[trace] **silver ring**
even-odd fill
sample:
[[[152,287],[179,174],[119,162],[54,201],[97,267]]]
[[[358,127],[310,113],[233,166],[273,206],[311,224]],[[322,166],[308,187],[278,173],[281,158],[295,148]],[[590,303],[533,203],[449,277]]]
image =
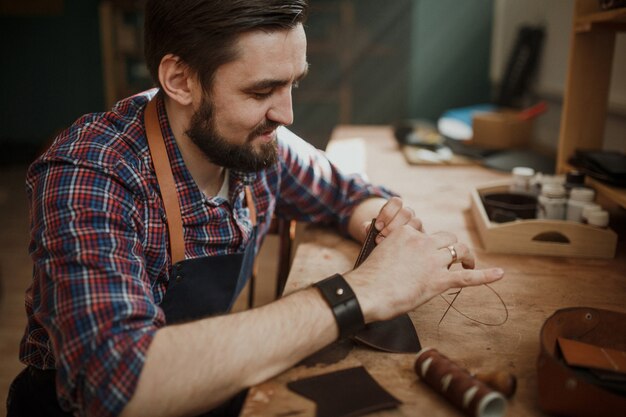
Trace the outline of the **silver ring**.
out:
[[[453,245],[449,245],[451,246],[447,246],[447,248],[450,252],[451,257],[452,255],[452,259],[449,264],[450,265],[451,265],[457,261],[458,257],[457,253]]]

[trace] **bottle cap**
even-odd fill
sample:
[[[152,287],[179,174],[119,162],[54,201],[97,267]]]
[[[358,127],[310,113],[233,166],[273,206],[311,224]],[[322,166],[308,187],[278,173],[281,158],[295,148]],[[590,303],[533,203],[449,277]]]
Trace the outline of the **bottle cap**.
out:
[[[588,213],[587,222],[590,225],[600,227],[604,227],[608,226],[609,222],[609,213],[605,210],[598,210]]]
[[[512,170],[512,175],[515,176],[527,178],[529,179],[534,176],[535,172],[533,168],[525,167],[514,167]]]
[[[593,189],[585,187],[578,187],[576,188],[572,188],[569,196],[570,200],[582,201],[591,202],[595,199],[595,192]]]
[[[565,197],[566,193],[565,189],[562,185],[558,184],[550,183],[549,184],[545,184],[542,188],[542,195],[553,198],[561,198]]]
[[[581,172],[576,170],[571,170],[573,171],[569,171],[566,175],[566,183],[571,186],[580,186],[584,185],[585,179],[585,174]]]
[[[565,181],[565,180],[564,176],[560,175],[543,175],[542,178],[542,185],[544,186],[550,184],[558,184],[563,185]]]

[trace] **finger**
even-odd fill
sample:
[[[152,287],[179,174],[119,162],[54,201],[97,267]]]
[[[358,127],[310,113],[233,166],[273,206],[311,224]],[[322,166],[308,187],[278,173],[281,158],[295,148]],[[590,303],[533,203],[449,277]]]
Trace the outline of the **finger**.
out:
[[[397,197],[393,197],[388,200],[382,208],[377,216],[375,225],[378,231],[382,231],[389,222],[394,218],[396,214],[402,207],[402,200]]]
[[[413,217],[414,217],[414,213],[412,209],[406,207],[402,207],[396,214],[386,225],[380,232],[383,236],[387,236],[395,230],[405,225],[408,225]],[[420,229],[416,228],[418,230]]]
[[[448,288],[459,288],[471,286],[476,286],[493,282],[501,279],[504,275],[504,271],[500,268],[489,268],[491,269],[469,270],[471,269],[464,270],[452,271],[448,273],[445,279]]]
[[[474,255],[467,245],[461,243],[455,245],[455,248],[461,247],[462,255],[459,256],[459,261],[464,269],[475,269],[475,259]]]
[[[475,260],[473,255],[466,244],[457,242],[457,243],[448,246],[437,251],[439,256],[442,258],[442,262],[449,268],[455,263],[461,263],[464,269],[473,269],[475,265]]]
[[[409,221],[408,225],[414,228],[419,231],[424,232],[423,225],[422,221],[419,219],[415,217],[414,217]]]
[[[386,222],[385,226],[382,231],[387,234],[399,227],[409,223],[415,216],[414,210],[409,207],[401,207],[395,214],[391,220],[392,221]]]

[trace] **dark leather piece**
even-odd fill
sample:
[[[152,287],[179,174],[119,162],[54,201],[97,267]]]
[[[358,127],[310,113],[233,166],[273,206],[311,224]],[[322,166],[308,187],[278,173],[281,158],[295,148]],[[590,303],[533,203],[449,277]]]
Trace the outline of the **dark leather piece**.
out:
[[[360,306],[352,289],[341,274],[336,274],[314,284],[318,289],[331,309],[339,329],[339,339],[352,336],[357,332],[365,327],[364,318]]]
[[[377,245],[375,239],[379,235],[380,231],[376,229],[375,225],[376,219],[373,219],[371,223],[365,240],[362,246],[354,266],[353,269],[356,269],[370,254]]]
[[[411,320],[407,314],[403,314],[392,319],[368,324],[365,329],[356,334],[354,338],[358,342],[375,349],[392,353],[418,353],[421,349],[421,345],[416,331]]]
[[[401,402],[390,394],[374,380],[364,367],[354,367],[288,383],[286,387],[299,394],[316,402],[316,417],[354,417],[381,410],[397,407]]]
[[[349,355],[356,343],[350,338],[346,339],[340,339],[333,343],[323,348],[304,359],[297,364],[297,366],[314,367],[318,365],[329,365],[337,363]]]
[[[357,333],[354,337],[355,340],[371,348],[387,352],[398,353],[418,353],[421,349],[421,345],[416,331],[411,320],[407,314],[403,314],[390,320],[371,323],[366,325],[365,329]],[[375,226],[375,219],[373,219],[365,240],[355,264],[354,268],[358,267],[370,254],[376,246],[376,238],[379,233]]]
[[[540,352],[537,363],[538,404],[545,413],[578,417],[602,416],[607,417],[623,417],[626,409],[626,395],[597,376],[587,370],[567,366],[558,347],[557,339],[561,337],[615,350],[626,350],[626,314],[605,310],[583,307],[557,310],[552,316],[545,321],[540,334]]]

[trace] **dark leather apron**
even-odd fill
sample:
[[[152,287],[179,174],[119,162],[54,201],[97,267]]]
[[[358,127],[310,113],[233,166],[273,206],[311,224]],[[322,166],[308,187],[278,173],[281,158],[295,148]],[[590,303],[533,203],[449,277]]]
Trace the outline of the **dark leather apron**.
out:
[[[252,273],[255,254],[256,230],[256,211],[249,185],[244,188],[246,200],[250,213],[253,229],[249,242],[242,253],[202,257],[194,259],[184,259],[184,242],[182,221],[177,193],[169,159],[158,119],[156,97],[147,104],[144,119],[149,147],[166,213],[167,218],[171,260],[173,264],[166,293],[160,305],[164,311],[167,323],[171,324],[184,321],[189,321],[228,312]],[[8,417],[37,417],[49,416],[70,417],[71,413],[63,412],[57,402],[55,383],[55,370],[44,371],[28,366],[14,381],[9,391],[9,397],[7,401]],[[198,417],[237,416],[243,404],[247,391],[243,391],[217,409]]]
[[[160,305],[164,311],[168,324],[199,319],[205,317],[228,312],[252,273],[255,255],[256,239],[256,210],[249,185],[244,188],[246,201],[250,214],[253,230],[244,252],[224,255],[202,257],[188,260],[184,259],[184,240],[180,205],[171,168],[159,122],[155,98],[148,103],[145,113],[145,123],[148,142],[168,221],[168,229],[170,244],[170,252],[173,266],[166,293]],[[221,406],[202,416],[237,416],[244,402],[247,391],[243,391]]]
[[[173,267],[169,278],[168,289],[161,303],[168,324],[184,321],[194,320],[213,315],[226,313],[230,310],[235,299],[244,287],[252,272],[255,254],[256,230],[256,212],[249,185],[244,188],[247,206],[249,207],[253,231],[244,251],[240,253],[202,257],[188,260],[184,259],[184,243],[182,222],[179,202],[171,169],[158,119],[155,98],[146,106],[145,121],[148,142],[168,221],[168,229],[170,244],[170,251]]]

